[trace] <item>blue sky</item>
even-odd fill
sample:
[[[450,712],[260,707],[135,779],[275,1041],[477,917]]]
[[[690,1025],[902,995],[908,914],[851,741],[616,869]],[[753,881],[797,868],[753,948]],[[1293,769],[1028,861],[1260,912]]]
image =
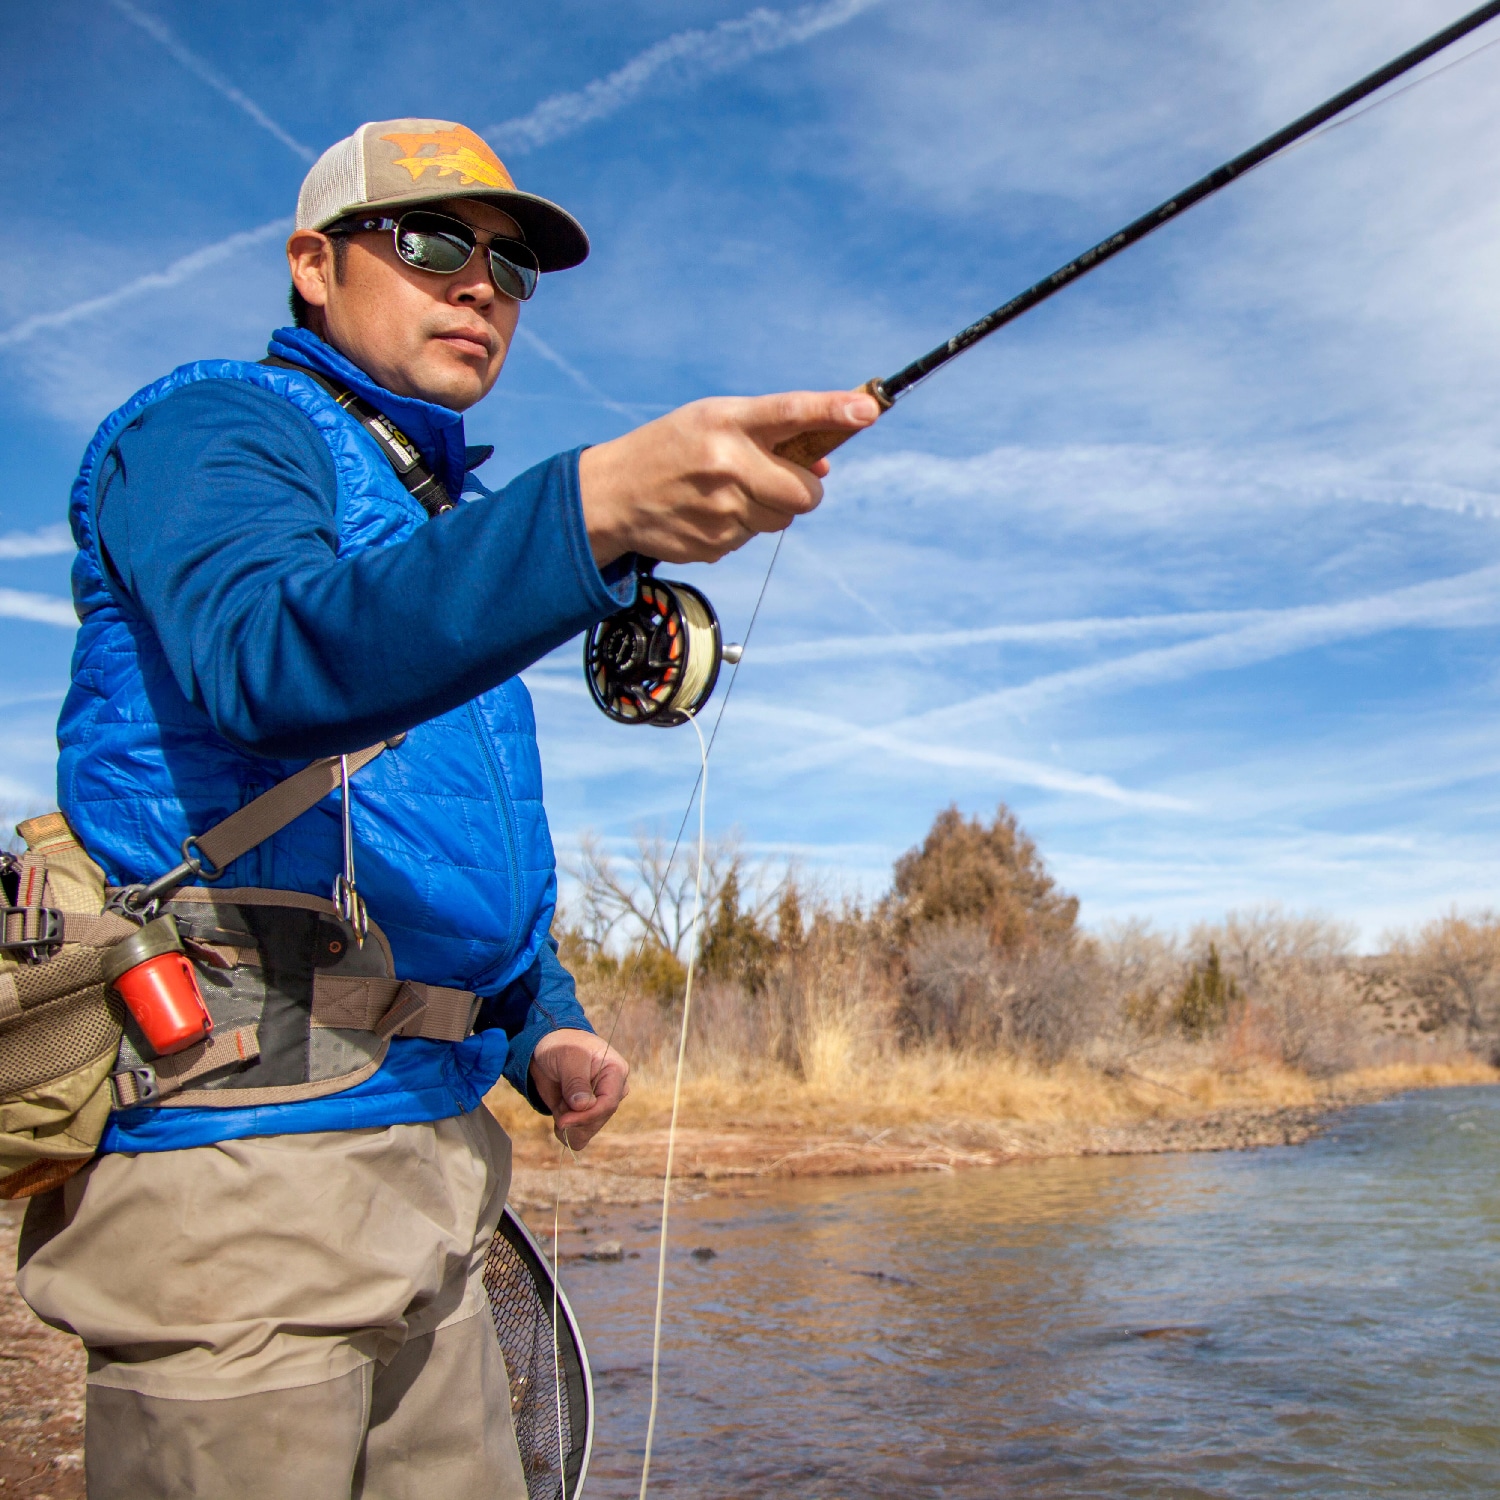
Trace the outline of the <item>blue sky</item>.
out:
[[[917,392],[839,457],[824,507],[789,533],[713,759],[709,825],[844,887],[874,893],[941,806],[1016,808],[1091,924],[1137,913],[1168,927],[1271,900],[1350,918],[1373,943],[1387,925],[1500,901],[1500,672],[1500,293],[1500,46],[1272,163],[1005,332]],[[114,404],[179,362],[206,356],[258,357],[285,310],[284,226],[309,158],[366,118],[454,117],[490,136],[519,181],[572,207],[596,246],[586,266],[544,282],[496,392],[469,416],[470,440],[497,444],[488,482],[701,395],[853,383],[895,368],[1102,235],[1459,13],[1453,0],[1051,0],[1048,4],[834,0],[762,9],[698,0],[445,5],[65,0],[12,11],[6,30],[0,301],[0,808],[9,818],[51,803],[53,720],[69,668],[65,494],[88,434]],[[554,828],[564,856],[584,828],[625,846],[638,826],[674,831],[697,766],[692,732],[622,729],[588,702],[574,642],[527,674],[536,699]],[[710,592],[733,639],[742,632],[770,555],[765,540],[714,569],[678,570]]]

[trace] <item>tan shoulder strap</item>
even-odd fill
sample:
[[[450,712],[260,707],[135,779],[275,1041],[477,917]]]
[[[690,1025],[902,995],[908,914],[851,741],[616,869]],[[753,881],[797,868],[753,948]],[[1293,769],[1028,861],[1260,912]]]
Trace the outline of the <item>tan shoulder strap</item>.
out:
[[[264,793],[202,835],[189,839],[188,852],[195,851],[217,872],[274,835],[317,804],[341,784],[340,756],[334,755],[317,760]],[[399,736],[390,741],[383,741],[347,756],[350,774],[375,760],[392,742],[399,743]]]

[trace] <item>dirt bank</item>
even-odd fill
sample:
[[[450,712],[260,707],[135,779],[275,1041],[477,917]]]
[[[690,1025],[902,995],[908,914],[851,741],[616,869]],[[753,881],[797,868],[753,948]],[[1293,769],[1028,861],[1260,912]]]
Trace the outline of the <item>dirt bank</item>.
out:
[[[1336,1111],[1411,1088],[1496,1083],[1500,1074],[1483,1064],[1390,1068],[1323,1082],[1288,1073],[1178,1077],[1174,1082],[1137,1076],[1113,1079],[1049,1074],[986,1088],[968,1078],[963,1091],[1009,1110],[944,1114],[954,1092],[941,1090],[929,1098],[820,1100],[720,1087],[689,1096],[678,1132],[676,1174],[685,1183],[711,1190],[753,1179],[943,1171],[1065,1156],[1236,1150],[1301,1143]],[[649,1081],[606,1132],[571,1162],[561,1177],[564,1201],[644,1202],[658,1192],[666,1155],[666,1111],[660,1081]],[[502,1093],[490,1102],[516,1144],[516,1197],[551,1204],[558,1189],[559,1150],[546,1123]]]

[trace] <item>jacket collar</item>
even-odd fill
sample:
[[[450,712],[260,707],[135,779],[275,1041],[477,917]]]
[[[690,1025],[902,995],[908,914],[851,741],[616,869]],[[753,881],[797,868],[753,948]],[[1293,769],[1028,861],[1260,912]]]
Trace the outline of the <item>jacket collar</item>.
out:
[[[268,353],[329,376],[374,405],[415,444],[452,499],[457,500],[465,485],[465,442],[463,416],[445,407],[389,392],[371,379],[367,374],[308,329],[289,327],[274,331]]]

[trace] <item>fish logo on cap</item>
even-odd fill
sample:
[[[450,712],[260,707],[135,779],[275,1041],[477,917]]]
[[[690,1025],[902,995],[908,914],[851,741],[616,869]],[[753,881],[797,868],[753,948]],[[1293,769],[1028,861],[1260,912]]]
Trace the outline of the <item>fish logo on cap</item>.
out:
[[[515,185],[506,168],[482,138],[461,124],[451,128],[417,133],[397,132],[381,135],[378,139],[393,143],[402,154],[390,164],[407,169],[413,182],[419,181],[427,170],[436,169],[438,177],[457,176],[460,187],[478,183],[493,189],[515,191]]]

